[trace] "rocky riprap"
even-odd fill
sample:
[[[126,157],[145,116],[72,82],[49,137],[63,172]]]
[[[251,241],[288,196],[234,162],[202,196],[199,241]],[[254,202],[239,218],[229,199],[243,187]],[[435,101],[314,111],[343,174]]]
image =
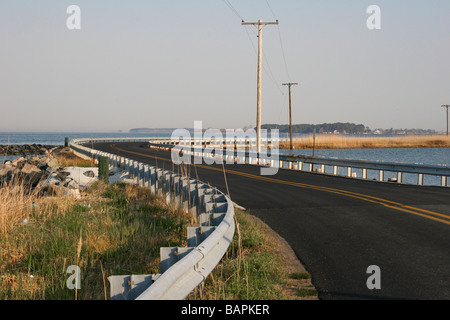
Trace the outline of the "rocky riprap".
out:
[[[51,152],[47,152],[43,155],[25,156],[0,164],[0,187],[5,185],[17,183],[24,186],[26,190],[36,190],[43,195],[52,195],[69,194],[80,198],[80,186],[77,181],[69,177],[70,173],[66,172],[59,164],[57,159]],[[89,170],[86,174],[90,173]]]
[[[0,145],[0,154],[1,156],[8,155],[21,155],[25,156],[30,155],[43,155],[48,151],[53,149],[57,147],[58,146],[52,145],[30,144],[25,144],[23,145]]]

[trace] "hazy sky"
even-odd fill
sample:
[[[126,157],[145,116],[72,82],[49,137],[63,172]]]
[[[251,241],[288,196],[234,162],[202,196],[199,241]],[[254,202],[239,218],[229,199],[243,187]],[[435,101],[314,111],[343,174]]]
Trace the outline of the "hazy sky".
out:
[[[204,127],[237,128],[256,124],[256,101],[257,39],[255,26],[241,26],[241,18],[249,22],[279,20],[279,25],[265,26],[263,36],[264,62],[262,104],[262,123],[288,123],[288,90],[283,82],[299,82],[299,86],[292,87],[293,123],[355,122],[374,128],[416,128],[445,130],[445,110],[441,105],[450,103],[450,1],[446,0],[327,0],[229,0],[236,13],[222,0],[108,0],[52,0],[0,0],[0,132],[35,131],[109,132],[139,127],[170,128],[193,127],[195,120],[202,120]],[[371,15],[365,12],[370,5],[378,5],[381,10],[381,30],[369,30],[365,23]],[[81,30],[68,30],[66,21],[71,15],[65,12],[70,5],[78,5],[81,10]]]

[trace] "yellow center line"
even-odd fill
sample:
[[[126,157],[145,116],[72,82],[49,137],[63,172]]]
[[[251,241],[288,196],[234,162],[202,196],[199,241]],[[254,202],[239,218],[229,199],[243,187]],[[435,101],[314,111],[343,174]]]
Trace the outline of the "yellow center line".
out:
[[[243,176],[249,178],[275,183],[289,185],[304,188],[327,192],[354,198],[373,203],[397,210],[417,215],[450,225],[450,221],[437,218],[429,215],[432,215],[446,219],[450,219],[450,216],[436,212],[424,209],[414,207],[382,198],[344,190],[307,184],[277,179],[227,169],[225,172],[231,174]],[[120,148],[115,145],[111,145],[111,147],[119,151],[138,155],[150,158],[168,161],[172,161],[172,159],[165,158],[132,151],[125,150]],[[194,166],[210,170],[213,170],[223,172],[223,168],[217,168],[206,165],[194,164]]]

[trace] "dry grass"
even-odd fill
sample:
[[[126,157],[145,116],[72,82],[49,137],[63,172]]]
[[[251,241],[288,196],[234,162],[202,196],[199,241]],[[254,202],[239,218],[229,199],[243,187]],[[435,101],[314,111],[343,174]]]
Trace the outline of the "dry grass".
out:
[[[30,214],[33,201],[36,197],[35,193],[27,194],[25,185],[22,183],[9,183],[0,188],[0,236],[2,237],[6,236],[13,225],[26,218]]]
[[[45,212],[47,217],[59,210],[63,211],[72,206],[75,200],[73,197],[69,196],[47,197],[40,197],[40,188],[32,189],[25,183],[19,179],[13,178],[10,182],[2,184],[0,187],[0,237],[7,237],[10,232],[15,226],[19,225],[25,221],[28,221],[31,217],[35,218]]]
[[[74,154],[74,153],[70,148],[66,147],[56,152],[55,157],[58,161],[58,164],[62,167],[94,167],[96,166],[93,162],[92,160],[83,159]]]
[[[159,273],[159,248],[167,246],[185,246],[185,228],[189,220],[186,213],[168,207],[163,200],[151,194],[149,189],[124,184],[110,185],[98,183],[83,191],[81,200],[68,196],[40,196],[38,190],[28,190],[16,181],[0,186],[0,300],[55,299],[104,299],[109,294],[105,280],[109,275],[134,273],[138,274]],[[78,265],[81,269],[81,290],[69,290],[65,284],[68,277],[66,270],[69,265]]]
[[[312,149],[313,147],[316,149],[346,149],[369,148],[419,148],[442,147],[450,147],[450,137],[443,135],[431,135],[427,136],[423,135],[411,135],[395,137],[376,137],[372,136],[368,137],[360,137],[341,135],[336,135],[316,134],[315,139],[314,140],[313,135],[293,139],[293,145],[295,149]],[[280,149],[289,149],[289,141],[280,143]]]

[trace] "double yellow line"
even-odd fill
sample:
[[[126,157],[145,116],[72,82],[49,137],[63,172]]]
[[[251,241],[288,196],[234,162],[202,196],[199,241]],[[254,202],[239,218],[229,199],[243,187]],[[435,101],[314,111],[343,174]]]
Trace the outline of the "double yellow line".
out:
[[[319,186],[271,178],[266,176],[261,176],[243,172],[228,169],[224,172],[231,174],[238,175],[253,179],[274,183],[287,185],[304,188],[321,191],[358,199],[387,207],[393,209],[413,214],[437,221],[445,224],[450,225],[450,216],[436,212],[411,206],[381,198],[354,192],[333,188]],[[120,148],[113,144],[111,148],[127,153],[134,154],[150,158],[168,161],[172,161],[170,159],[154,156],[142,153],[125,150]],[[194,166],[210,170],[213,170],[223,172],[223,168],[216,168],[211,166],[195,164]]]

